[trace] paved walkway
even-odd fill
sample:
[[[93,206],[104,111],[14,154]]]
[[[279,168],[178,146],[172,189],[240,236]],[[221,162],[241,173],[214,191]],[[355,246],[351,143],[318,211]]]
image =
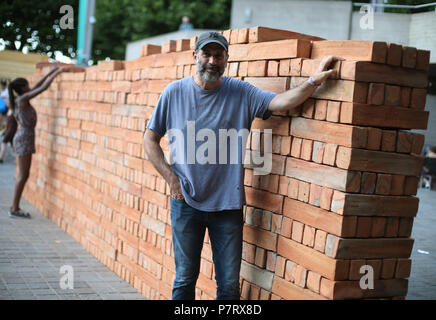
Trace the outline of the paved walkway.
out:
[[[14,159],[9,149],[5,163],[0,164],[0,300],[33,300],[37,299],[46,300],[92,300],[117,300],[146,299],[126,282],[91,255],[73,238],[22,199],[20,206],[32,214],[32,219],[10,218],[7,213],[13,194],[15,167]],[[63,265],[71,266],[73,271],[73,289],[61,289],[61,280],[65,279],[66,272],[59,273]]]
[[[17,218],[10,218],[7,213],[13,194],[15,162],[13,157],[9,150],[5,163],[0,164],[0,299],[125,299],[145,299],[136,290],[85,250],[82,246],[50,220],[46,218],[23,199],[20,206],[31,213],[33,218],[29,220]],[[419,189],[420,204],[418,214],[414,221],[412,236],[415,240],[412,255],[412,271],[409,280],[409,288],[407,299],[436,299],[436,192],[423,189]],[[60,281],[64,274],[60,272],[60,268],[65,265],[72,265],[74,272],[74,289],[60,289]]]
[[[436,190],[418,189],[418,196],[420,200],[418,213],[414,220],[412,232],[412,238],[415,240],[411,257],[412,263],[411,275],[409,279],[409,287],[406,299],[411,299],[436,300]]]

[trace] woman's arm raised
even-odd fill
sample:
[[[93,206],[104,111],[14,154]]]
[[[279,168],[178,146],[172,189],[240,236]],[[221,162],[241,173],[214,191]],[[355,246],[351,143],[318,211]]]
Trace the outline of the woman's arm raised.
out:
[[[47,89],[56,76],[62,72],[68,71],[68,67],[62,67],[57,69],[44,81],[42,85],[35,89],[32,89],[29,91],[20,96],[20,100],[22,101],[31,99],[38,95]]]
[[[35,89],[36,89],[42,85],[47,78],[57,70],[59,69],[59,67],[58,65],[54,65],[43,77],[41,77],[31,89],[31,91]]]

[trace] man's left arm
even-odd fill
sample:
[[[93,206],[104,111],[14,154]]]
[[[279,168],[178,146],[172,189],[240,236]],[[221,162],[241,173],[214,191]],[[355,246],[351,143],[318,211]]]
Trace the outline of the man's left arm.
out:
[[[302,104],[305,100],[309,98],[318,87],[320,85],[328,78],[332,75],[335,75],[336,70],[332,69],[328,69],[334,62],[340,60],[344,60],[343,58],[336,56],[331,55],[324,58],[321,61],[317,71],[312,75],[312,81],[314,85],[311,85],[308,80],[297,87],[276,95],[271,101],[268,107],[268,110],[273,111],[285,111],[296,107]]]

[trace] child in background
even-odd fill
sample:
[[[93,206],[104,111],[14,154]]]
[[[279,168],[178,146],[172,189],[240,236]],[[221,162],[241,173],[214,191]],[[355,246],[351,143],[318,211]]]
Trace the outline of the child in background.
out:
[[[11,108],[8,109],[6,127],[3,131],[2,134],[3,137],[0,149],[0,163],[3,163],[3,159],[6,151],[7,145],[9,142],[13,147],[13,139],[17,130],[18,125],[16,120],[14,116],[13,117],[13,112]]]

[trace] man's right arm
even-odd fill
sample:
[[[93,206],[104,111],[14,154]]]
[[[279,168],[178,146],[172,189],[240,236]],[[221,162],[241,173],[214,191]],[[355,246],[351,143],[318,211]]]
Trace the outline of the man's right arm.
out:
[[[178,200],[184,199],[182,192],[179,179],[170,166],[165,160],[164,154],[160,146],[160,141],[161,137],[156,133],[152,130],[146,129],[143,140],[143,146],[145,150],[146,154],[148,158],[152,163],[155,168],[161,175],[170,186],[171,196],[172,197]]]

